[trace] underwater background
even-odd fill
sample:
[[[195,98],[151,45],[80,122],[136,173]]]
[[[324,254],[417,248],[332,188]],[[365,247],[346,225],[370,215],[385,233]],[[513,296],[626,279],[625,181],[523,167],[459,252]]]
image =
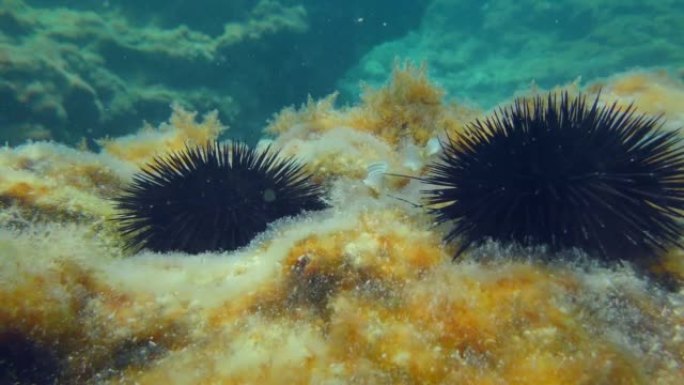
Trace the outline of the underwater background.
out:
[[[684,1],[592,0],[537,1],[395,0],[0,0],[0,285],[0,385],[237,384],[681,385],[684,377],[684,181]],[[588,193],[575,207],[548,195],[537,203],[525,182],[520,189],[497,189],[519,162],[555,181],[555,171],[570,162],[588,166],[587,174],[558,173],[562,188]],[[528,146],[529,128],[572,135],[543,138],[539,147]],[[532,249],[505,243],[539,236],[550,243]],[[238,153],[240,161],[211,162]],[[531,147],[539,150],[531,156],[516,156]],[[578,246],[556,254],[553,246]],[[620,172],[601,168],[614,161]],[[542,213],[530,220],[530,206]],[[591,135],[607,136],[609,146]],[[611,247],[597,258],[596,249]]]
[[[220,120],[231,127],[230,137],[256,142],[266,122],[283,107],[305,103],[309,95],[315,99],[340,91],[339,103],[353,103],[358,97],[360,84],[382,85],[397,59],[428,63],[429,77],[446,90],[449,98],[488,109],[535,84],[544,88],[575,81],[585,83],[626,70],[659,68],[680,77],[684,59],[684,33],[684,2],[673,0],[649,2],[634,0],[513,1],[415,0],[353,0],[341,2],[273,0],[251,1],[126,1],[3,0],[0,4],[0,140],[14,145],[29,139],[51,139],[71,145],[85,139],[93,145],[96,139],[133,132],[145,120],[154,126],[168,117],[172,101],[198,111],[218,110]]]

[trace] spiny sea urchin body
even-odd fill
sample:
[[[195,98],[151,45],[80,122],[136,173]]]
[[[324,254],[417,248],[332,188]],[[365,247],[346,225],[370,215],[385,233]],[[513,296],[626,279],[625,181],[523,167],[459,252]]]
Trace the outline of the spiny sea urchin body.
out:
[[[593,256],[608,260],[627,260],[648,257],[680,244],[684,203],[684,150],[679,132],[663,130],[660,118],[636,114],[632,105],[622,110],[617,105],[599,106],[598,97],[588,105],[584,96],[572,98],[565,93],[558,98],[550,93],[547,98],[517,99],[511,107],[498,110],[493,116],[468,125],[465,132],[443,144],[444,151],[439,159],[428,167],[428,174],[422,179],[433,186],[425,191],[427,203],[438,222],[452,222],[453,226],[445,237],[446,241],[459,240],[458,254],[489,239],[525,247],[544,246],[554,251],[578,248]]]
[[[256,151],[239,142],[226,145],[214,143],[196,147],[188,147],[184,150],[156,158],[139,173],[116,201],[119,212],[120,230],[128,241],[128,246],[135,249],[144,248],[159,252],[176,251],[195,253],[206,251],[233,250],[247,244],[271,222],[280,218],[295,215],[307,210],[318,210],[324,208],[322,187],[314,183],[301,165],[291,158],[280,158],[277,151],[270,149]]]

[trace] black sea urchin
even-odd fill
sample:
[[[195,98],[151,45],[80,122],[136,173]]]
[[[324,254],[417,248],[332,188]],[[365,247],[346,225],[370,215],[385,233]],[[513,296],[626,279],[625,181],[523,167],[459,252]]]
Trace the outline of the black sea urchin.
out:
[[[453,226],[445,237],[447,241],[460,240],[457,254],[488,239],[525,247],[544,246],[554,251],[578,248],[593,256],[608,260],[633,259],[654,254],[680,244],[682,211],[684,207],[684,151],[679,133],[662,129],[661,117],[648,117],[636,114],[633,105],[621,110],[617,105],[599,106],[598,97],[589,106],[583,96],[572,98],[565,93],[559,98],[550,94],[547,98],[519,99],[511,106],[499,110],[491,117],[469,124],[464,133],[443,143],[444,151],[439,159],[428,167],[428,174],[422,179],[435,187],[424,191],[428,205],[439,223],[453,221]]]
[[[305,210],[317,210],[326,207],[322,200],[323,189],[312,181],[301,165],[292,158],[280,159],[276,150],[255,151],[243,144],[235,143],[228,145],[214,143],[196,147],[187,147],[184,151],[171,153],[155,159],[134,177],[133,181],[116,200],[121,231],[128,241],[128,246],[135,249],[146,248],[155,251],[183,251],[189,253],[197,253],[205,251],[232,250],[248,244],[255,235],[265,230],[270,222],[283,217],[296,215]]]

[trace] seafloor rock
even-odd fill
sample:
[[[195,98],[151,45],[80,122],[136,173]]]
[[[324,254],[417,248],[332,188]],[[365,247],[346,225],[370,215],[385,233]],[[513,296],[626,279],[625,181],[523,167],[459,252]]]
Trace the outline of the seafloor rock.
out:
[[[191,113],[179,109],[168,124],[141,132],[139,144],[131,137],[110,140],[98,154],[43,143],[3,149],[0,178],[0,304],[0,363],[7,379],[20,383],[136,384],[537,384],[680,384],[684,369],[684,293],[680,287],[669,291],[625,265],[600,266],[583,258],[543,263],[494,244],[487,245],[457,262],[450,262],[453,250],[441,243],[441,231],[423,211],[402,200],[418,200],[415,183],[391,184],[379,192],[366,187],[356,165],[335,160],[345,146],[362,165],[386,157],[390,172],[401,166],[409,144],[421,149],[422,121],[432,124],[439,115],[452,123],[429,133],[441,136],[443,127],[456,136],[464,123],[440,97],[429,99],[425,109],[396,96],[420,83],[427,95],[440,95],[419,70],[401,68],[385,88],[373,92],[389,102],[364,104],[348,109],[335,109],[327,98],[319,109],[314,101],[301,110],[284,112],[270,127],[280,135],[273,142],[285,152],[304,153],[307,160],[322,159],[313,170],[336,169],[320,177],[330,188],[330,209],[275,222],[248,246],[234,252],[187,255],[179,253],[122,255],[118,237],[106,222],[113,215],[109,198],[119,185],[128,181],[137,164],[158,151],[176,148],[185,134],[194,141],[214,138],[221,126],[211,114],[200,124]],[[416,108],[427,113],[397,142],[381,118],[385,113],[372,107],[392,108],[402,117],[416,116]],[[681,252],[672,251],[665,269],[682,276]],[[412,159],[416,167],[398,168],[419,173],[430,151]],[[7,188],[16,179],[24,181],[26,195]],[[603,87],[611,89],[634,74],[607,80]],[[663,91],[682,92],[679,84],[662,82]],[[57,210],[85,215],[51,216]],[[93,168],[107,177],[93,179]],[[43,194],[39,200],[32,191],[39,187]],[[356,127],[352,122],[375,122]],[[338,146],[329,154],[324,146]]]

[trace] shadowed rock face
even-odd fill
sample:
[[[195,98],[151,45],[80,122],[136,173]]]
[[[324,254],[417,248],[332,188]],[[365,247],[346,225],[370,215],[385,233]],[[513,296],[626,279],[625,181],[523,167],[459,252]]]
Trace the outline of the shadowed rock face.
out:
[[[144,120],[155,124],[168,116],[170,103],[177,102],[200,111],[217,109],[221,120],[232,127],[231,136],[251,141],[259,137],[267,119],[284,106],[304,102],[308,94],[318,97],[333,91],[336,80],[374,45],[386,39],[397,38],[416,25],[427,1],[405,1],[401,12],[379,14],[380,1],[351,1],[331,6],[312,1],[233,1],[203,0],[201,6],[191,1],[151,2],[25,1],[0,4],[0,140],[15,144],[31,139],[50,139],[70,143],[124,134],[137,130]]]
[[[56,356],[51,350],[34,341],[32,341],[20,332],[11,330],[0,333],[0,383],[5,384],[16,384],[21,385],[25,384],[48,385],[56,383],[60,370]]]

